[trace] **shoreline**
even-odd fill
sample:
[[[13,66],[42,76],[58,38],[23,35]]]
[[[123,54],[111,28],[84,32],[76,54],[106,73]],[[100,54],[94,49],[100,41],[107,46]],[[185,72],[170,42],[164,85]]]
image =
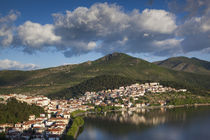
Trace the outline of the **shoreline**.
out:
[[[104,112],[88,111],[81,113],[77,114],[77,116],[82,116],[88,114],[95,113],[99,113],[112,112],[127,111],[135,111],[139,109],[152,109],[150,110],[155,109],[165,108],[169,109],[176,108],[188,107],[192,107],[205,106],[210,106],[210,103],[206,104],[191,104],[179,105],[175,105],[159,106],[148,106],[137,108],[135,106],[135,110],[134,108],[130,108],[122,109],[123,108],[116,110],[108,110]]]
[[[208,104],[191,104],[177,105],[173,105],[159,106],[148,106],[132,109],[133,108],[127,109],[120,109],[120,111],[133,110],[134,111],[138,109],[153,109],[166,108],[170,108],[168,109],[174,108],[189,107],[205,106],[210,106],[210,103],[206,103]]]
[[[210,106],[210,103],[206,104],[189,104],[179,105],[175,105],[159,106],[147,106],[139,108],[131,109],[133,108],[128,109],[130,108],[122,109],[123,108],[116,110],[108,110],[104,112],[100,112],[101,113],[112,112],[129,111],[137,111],[139,109],[152,109],[150,110],[157,109],[166,108],[170,109],[175,108],[193,107],[204,106]],[[87,112],[79,113],[75,116],[78,117],[78,116],[87,117],[86,115],[89,114],[93,113],[95,114],[99,113],[99,112],[93,111],[85,111]],[[73,137],[75,139],[79,136],[79,132],[80,130],[84,125],[84,124],[79,126],[78,125],[77,130]]]
[[[123,109],[123,108],[116,110],[108,110],[105,112],[118,111],[135,111],[139,109],[153,109],[168,108],[168,109],[175,108],[187,107],[191,107],[206,106],[210,106],[210,103],[206,103],[208,104],[190,104],[178,105],[174,105],[160,106],[148,106],[136,108],[137,107],[133,108],[129,108]],[[85,113],[89,114],[90,113],[99,113],[94,111],[95,112],[86,111],[88,112],[85,112],[81,114],[79,114],[79,116],[82,115],[86,114]]]

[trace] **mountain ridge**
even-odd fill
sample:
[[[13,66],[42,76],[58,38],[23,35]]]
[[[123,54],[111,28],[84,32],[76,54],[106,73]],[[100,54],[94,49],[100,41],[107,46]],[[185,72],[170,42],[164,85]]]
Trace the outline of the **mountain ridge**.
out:
[[[207,90],[209,90],[210,84],[208,81],[210,81],[210,76],[179,71],[175,71],[167,68],[161,67],[157,65],[135,57],[130,56],[126,54],[120,53],[112,53],[93,61],[88,61],[83,63],[71,65],[67,65],[30,71],[0,71],[0,93],[11,93],[34,94],[41,94],[48,95],[58,93],[63,90],[77,85],[86,80],[102,75],[116,75],[127,78],[138,80],[163,81],[168,81],[175,82],[181,84],[188,85],[191,87],[195,87]]]
[[[204,60],[200,60],[200,59],[194,57],[190,58],[182,56],[178,57],[175,57],[169,58],[165,60],[154,62],[153,63],[166,68],[172,69],[178,71],[182,71],[189,72],[193,73],[206,74],[210,75],[210,62]]]

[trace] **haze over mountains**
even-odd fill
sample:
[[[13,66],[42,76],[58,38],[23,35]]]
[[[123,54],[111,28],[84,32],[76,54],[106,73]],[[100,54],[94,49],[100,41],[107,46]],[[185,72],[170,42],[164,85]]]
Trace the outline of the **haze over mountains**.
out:
[[[68,65],[50,68],[31,71],[0,71],[0,88],[1,93],[13,93],[32,94],[36,94],[55,95],[61,91],[70,87],[72,87],[86,80],[102,75],[116,75],[127,78],[137,80],[163,81],[167,81],[174,82],[188,86],[193,87],[200,88],[204,90],[210,90],[210,75],[200,74],[194,74],[198,71],[202,73],[202,69],[203,71],[208,74],[209,62],[204,62],[195,58],[191,59],[184,58],[182,59],[178,59],[180,63],[187,63],[191,66],[185,68],[183,67],[179,69],[172,70],[168,68],[174,69],[175,62],[166,60],[162,62],[156,62],[156,64],[151,63],[141,59],[130,56],[126,54],[120,53],[114,53],[105,56],[101,58],[94,61],[88,61],[84,63],[72,65]],[[182,72],[189,70],[192,66],[192,64],[194,69],[189,72]],[[162,68],[163,64],[166,63]]]

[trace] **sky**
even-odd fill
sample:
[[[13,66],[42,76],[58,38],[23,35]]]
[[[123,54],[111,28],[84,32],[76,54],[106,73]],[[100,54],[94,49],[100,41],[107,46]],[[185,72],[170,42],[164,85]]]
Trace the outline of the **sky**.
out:
[[[210,61],[210,0],[111,0],[107,1],[101,0],[0,0],[0,70],[30,70],[57,66],[69,64],[74,64],[97,59],[105,55],[115,52],[120,52],[129,54],[129,55],[144,59],[150,62],[162,60],[171,57],[181,56],[194,57],[205,60]]]

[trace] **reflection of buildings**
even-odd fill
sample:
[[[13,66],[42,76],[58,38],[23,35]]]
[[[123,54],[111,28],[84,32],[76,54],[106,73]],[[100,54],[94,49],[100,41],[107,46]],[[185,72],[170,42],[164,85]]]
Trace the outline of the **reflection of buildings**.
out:
[[[136,111],[135,112],[129,111],[116,112],[106,113],[106,115],[99,116],[94,114],[88,114],[88,117],[93,118],[98,118],[102,120],[107,120],[114,121],[122,123],[128,123],[137,125],[141,124],[148,125],[156,125],[165,123],[172,120],[182,120],[184,121],[186,117],[186,114],[184,113],[179,113],[177,114],[173,112],[168,111],[167,112],[165,108],[161,108],[160,110],[151,110],[139,109]]]

